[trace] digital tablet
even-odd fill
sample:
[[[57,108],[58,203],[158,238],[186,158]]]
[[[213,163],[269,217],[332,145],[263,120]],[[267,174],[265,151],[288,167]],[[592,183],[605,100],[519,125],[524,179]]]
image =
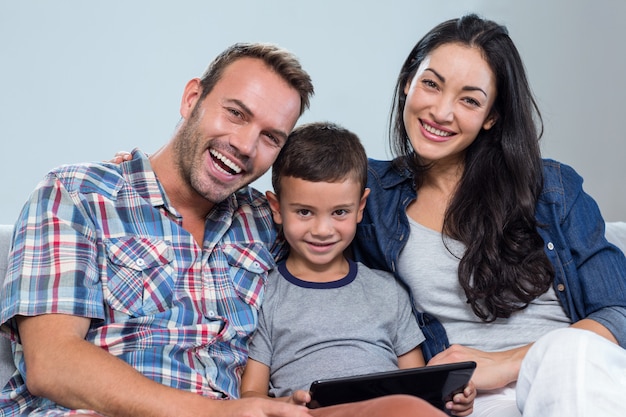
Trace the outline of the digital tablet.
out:
[[[355,376],[313,381],[310,387],[311,401],[307,406],[311,408],[315,408],[365,400],[387,395],[400,394],[406,394],[419,397],[427,401],[434,406],[445,411],[445,402],[450,400],[452,395],[462,391],[469,381],[476,367],[476,363],[472,361],[398,370]]]

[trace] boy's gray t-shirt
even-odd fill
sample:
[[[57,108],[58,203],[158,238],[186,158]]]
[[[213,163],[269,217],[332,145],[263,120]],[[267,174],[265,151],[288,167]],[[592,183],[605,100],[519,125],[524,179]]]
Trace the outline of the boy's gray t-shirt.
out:
[[[300,280],[289,273],[283,263],[268,276],[263,303],[259,316],[259,325],[251,343],[249,357],[270,367],[270,394],[278,397],[290,395],[296,389],[308,390],[311,382],[317,379],[347,376],[397,369],[397,357],[409,352],[423,341],[424,337],[412,313],[409,297],[405,290],[391,274],[382,271],[372,270],[361,264],[350,261],[350,272],[343,279],[328,283],[313,283]]]

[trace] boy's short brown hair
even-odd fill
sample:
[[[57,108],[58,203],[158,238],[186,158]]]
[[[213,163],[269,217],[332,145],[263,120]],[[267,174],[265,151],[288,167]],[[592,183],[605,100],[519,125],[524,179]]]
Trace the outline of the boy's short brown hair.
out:
[[[316,122],[302,125],[294,129],[280,153],[272,168],[272,183],[275,193],[280,196],[281,178],[289,176],[313,182],[336,182],[351,177],[361,185],[361,193],[365,190],[367,179],[367,167],[368,163],[365,150],[356,134],[336,124],[327,122]]]

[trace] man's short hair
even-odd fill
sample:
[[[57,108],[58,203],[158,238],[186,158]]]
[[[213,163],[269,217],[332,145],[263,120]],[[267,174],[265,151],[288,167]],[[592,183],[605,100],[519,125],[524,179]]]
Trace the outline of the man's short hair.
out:
[[[200,102],[209,94],[221,77],[226,67],[235,61],[242,58],[254,58],[262,60],[267,66],[273,70],[292,87],[299,92],[301,102],[300,115],[309,108],[310,98],[314,93],[313,85],[309,75],[301,66],[297,57],[290,52],[275,45],[266,43],[236,43],[219,54],[209,65],[201,77],[202,92],[200,98]]]

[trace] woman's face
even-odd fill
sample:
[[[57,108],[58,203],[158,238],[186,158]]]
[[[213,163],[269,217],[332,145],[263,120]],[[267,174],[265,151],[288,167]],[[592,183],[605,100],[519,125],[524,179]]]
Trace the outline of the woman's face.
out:
[[[423,60],[412,80],[405,86],[406,102],[403,114],[404,124],[413,148],[426,162],[447,163],[457,164],[462,161],[466,149],[476,138],[481,129],[490,129],[496,121],[490,114],[496,95],[495,76],[479,49],[455,43],[449,43],[437,47]]]

